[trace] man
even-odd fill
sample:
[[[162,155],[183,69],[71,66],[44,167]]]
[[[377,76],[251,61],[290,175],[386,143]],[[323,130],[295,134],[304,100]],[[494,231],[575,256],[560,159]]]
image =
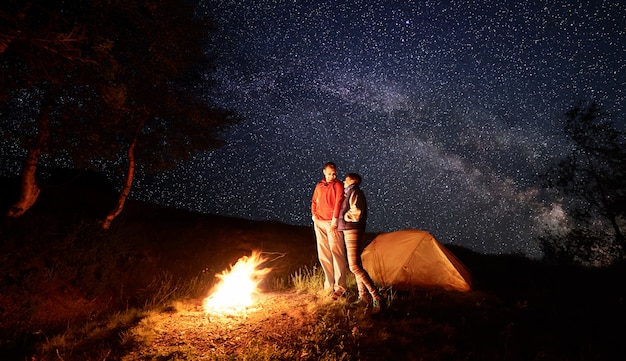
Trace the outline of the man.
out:
[[[324,288],[331,291],[331,297],[336,300],[343,295],[347,289],[346,282],[347,260],[343,235],[336,229],[340,210],[343,199],[343,183],[337,179],[336,164],[329,162],[324,165],[323,171],[324,177],[316,186],[312,198],[311,209],[317,243],[318,258],[325,275]]]

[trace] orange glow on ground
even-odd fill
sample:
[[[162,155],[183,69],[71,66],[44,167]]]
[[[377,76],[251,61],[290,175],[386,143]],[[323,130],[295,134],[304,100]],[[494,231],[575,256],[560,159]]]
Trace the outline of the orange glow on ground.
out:
[[[236,314],[241,312],[245,312],[254,305],[254,295],[259,292],[258,287],[264,276],[270,272],[272,268],[263,268],[259,269],[257,268],[267,260],[261,256],[260,251],[253,251],[250,257],[244,256],[239,259],[235,265],[231,267],[230,271],[224,271],[215,276],[220,280],[210,295],[204,299],[203,308],[206,313],[221,313]]]

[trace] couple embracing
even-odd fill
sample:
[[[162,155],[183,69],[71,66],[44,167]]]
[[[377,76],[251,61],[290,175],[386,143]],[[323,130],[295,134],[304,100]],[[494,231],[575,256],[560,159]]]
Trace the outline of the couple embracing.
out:
[[[367,214],[367,204],[364,194],[360,188],[361,178],[359,174],[348,172],[343,183],[337,179],[336,165],[330,161],[324,165],[323,171],[324,177],[316,186],[312,197],[311,210],[317,243],[318,258],[325,275],[324,288],[330,291],[330,296],[336,300],[345,295],[347,291],[346,280],[346,271],[348,267],[354,275],[356,280],[358,292],[358,298],[352,305],[356,307],[372,307],[372,313],[380,312],[382,298],[368,274],[362,267],[360,255],[360,245],[365,234]]]

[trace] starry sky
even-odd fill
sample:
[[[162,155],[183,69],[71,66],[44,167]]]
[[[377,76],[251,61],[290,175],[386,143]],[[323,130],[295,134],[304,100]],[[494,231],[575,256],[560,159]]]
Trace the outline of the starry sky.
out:
[[[624,107],[626,78],[626,4],[617,0],[453,1],[229,0],[203,0],[199,11],[213,18],[217,29],[209,49],[218,55],[210,97],[212,103],[237,111],[245,119],[224,133],[226,146],[218,150],[199,154],[176,170],[157,177],[137,177],[131,197],[184,209],[261,220],[274,220],[297,225],[311,225],[310,202],[315,183],[321,180],[323,163],[336,162],[340,180],[349,172],[360,172],[369,207],[368,232],[386,232],[408,228],[429,230],[441,243],[460,245],[482,253],[521,252],[534,258],[541,255],[536,239],[545,224],[557,222],[559,205],[544,197],[536,176],[568,151],[558,120],[579,100],[592,100],[602,105],[621,129],[625,127]]]
[[[219,150],[202,154],[157,181],[139,181],[134,196],[181,208],[259,220],[276,220],[290,224],[310,225],[310,200],[315,183],[322,179],[322,165],[328,161],[336,162],[340,180],[349,172],[360,172],[369,206],[368,232],[385,232],[408,228],[427,229],[442,243],[460,245],[482,253],[521,252],[534,258],[541,255],[536,239],[543,226],[558,217],[558,204],[544,198],[536,176],[568,151],[559,123],[564,112],[581,99],[599,102],[619,127],[623,127],[626,74],[626,4],[618,1],[356,1],[273,1],[207,1],[202,9],[216,20],[217,31],[212,49],[219,54],[212,100],[222,106],[234,109],[246,119],[225,134],[227,145]]]

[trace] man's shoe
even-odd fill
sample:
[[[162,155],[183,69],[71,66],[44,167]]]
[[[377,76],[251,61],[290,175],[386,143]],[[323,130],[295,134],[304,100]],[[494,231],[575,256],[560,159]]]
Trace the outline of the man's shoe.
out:
[[[330,295],[333,300],[337,300],[344,295],[344,292],[340,290],[336,290],[338,291],[335,291]]]

